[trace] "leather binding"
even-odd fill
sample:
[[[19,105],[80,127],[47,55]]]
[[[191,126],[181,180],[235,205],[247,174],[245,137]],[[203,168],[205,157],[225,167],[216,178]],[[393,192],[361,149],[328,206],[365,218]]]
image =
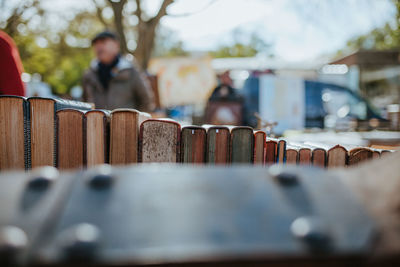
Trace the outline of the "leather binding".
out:
[[[24,124],[24,152],[25,170],[27,170],[31,169],[31,134],[30,121],[29,102],[24,99],[23,104]]]
[[[314,148],[312,151],[312,162],[313,166],[317,166],[323,168],[327,167],[326,166],[326,154],[327,154],[325,150],[321,148]]]
[[[241,126],[231,127],[230,150],[230,155],[231,163],[253,163],[254,159],[254,135],[252,127]]]
[[[230,160],[230,131],[228,127],[223,126],[203,125],[207,132],[207,139],[206,160],[208,164],[229,164]]]
[[[205,163],[206,147],[206,131],[203,127],[197,126],[186,126],[182,128],[181,135],[181,163]]]
[[[278,164],[282,164],[286,163],[286,140],[280,139],[277,143],[277,162]]]
[[[267,165],[271,165],[275,163],[276,163],[277,145],[277,141],[274,139],[267,137],[266,143],[266,147],[265,164]]]
[[[264,165],[265,163],[266,143],[266,133],[263,131],[254,131],[254,164],[259,164]]]

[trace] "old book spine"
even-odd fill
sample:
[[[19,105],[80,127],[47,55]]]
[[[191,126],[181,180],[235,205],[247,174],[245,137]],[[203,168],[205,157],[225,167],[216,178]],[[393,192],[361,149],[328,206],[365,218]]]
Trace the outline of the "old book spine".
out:
[[[110,151],[110,117],[109,115],[103,117],[104,141],[105,146],[104,149],[104,155],[105,163],[110,163],[109,159]]]
[[[328,150],[327,153],[327,166],[328,168],[339,167],[343,167],[347,165],[348,155],[347,151],[344,147],[340,145],[336,145]]]
[[[327,167],[326,166],[326,150],[322,148],[314,148],[312,152],[312,162],[313,166],[317,166],[323,168]]]
[[[32,165],[31,164],[31,138],[30,115],[29,102],[24,99],[23,104],[23,109],[24,119],[23,117],[24,123],[24,147],[25,169],[27,170],[31,169]]]
[[[278,142],[277,147],[277,164],[284,164],[286,161],[286,141],[282,139],[281,138]]]
[[[141,121],[143,117],[139,111],[132,109],[116,109],[111,112],[110,125],[110,143],[109,160],[111,165],[131,164],[139,162],[138,155],[139,133],[139,129]]]
[[[181,148],[180,141],[181,135],[180,124],[175,121],[168,119],[149,119],[140,124],[139,145],[139,154],[138,152],[139,162],[180,162],[181,158],[180,153]]]
[[[230,131],[227,127],[219,126],[207,126],[207,142],[206,161],[210,164],[229,164],[230,160],[229,155],[230,157],[229,145],[230,147]]]
[[[359,147],[361,148],[357,148],[349,150],[348,155],[348,165],[355,165],[359,164],[359,163],[373,158],[373,151],[367,148],[365,148]]]
[[[254,154],[253,156],[254,160],[254,164],[259,164],[264,165],[265,163],[266,142],[266,133],[263,131],[255,131],[254,134]]]
[[[204,128],[196,126],[188,126],[182,128],[181,135],[181,163],[205,163],[206,145],[206,132]]]
[[[231,163],[253,163],[254,158],[254,136],[252,128],[243,126],[233,127],[231,131],[230,149],[230,153]]]
[[[275,140],[271,140],[269,137],[266,141],[266,148],[265,163],[266,165],[270,165],[276,163],[277,146],[277,142]]]

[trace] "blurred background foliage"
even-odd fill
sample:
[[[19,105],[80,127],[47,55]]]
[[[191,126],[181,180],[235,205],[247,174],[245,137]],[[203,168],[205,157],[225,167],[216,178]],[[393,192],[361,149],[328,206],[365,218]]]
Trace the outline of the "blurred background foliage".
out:
[[[57,18],[42,6],[42,2],[38,0],[24,0],[18,1],[0,0],[0,29],[8,33],[15,41],[19,49],[26,73],[39,73],[44,81],[50,85],[55,94],[67,94],[72,87],[80,84],[83,72],[88,67],[93,56],[90,46],[90,41],[94,34],[106,28],[114,30],[121,36],[123,53],[133,53],[141,69],[146,69],[151,56],[161,57],[187,56],[193,52],[186,51],[182,42],[174,37],[173,31],[161,26],[159,22],[162,17],[170,15],[166,12],[168,6],[173,4],[174,0],[164,0],[155,15],[149,16],[141,6],[143,0],[92,0],[94,8],[90,11],[79,11],[72,16],[66,15],[62,18]],[[400,49],[400,0],[391,0],[397,11],[396,21],[388,23],[383,27],[374,29],[367,34],[356,37],[348,41],[347,46],[338,51],[339,55],[346,54],[359,49]],[[233,32],[233,42],[228,45],[221,45],[208,53],[213,57],[251,57],[261,53],[271,56],[270,49],[273,43],[267,43],[252,32],[243,38],[235,38],[242,34],[240,30]]]

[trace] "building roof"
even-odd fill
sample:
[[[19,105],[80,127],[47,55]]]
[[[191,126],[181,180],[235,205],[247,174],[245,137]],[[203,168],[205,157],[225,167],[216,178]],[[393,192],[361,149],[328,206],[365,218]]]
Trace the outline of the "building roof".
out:
[[[388,50],[384,51],[374,50],[360,50],[337,60],[329,63],[332,64],[345,64],[349,66],[353,65],[357,65],[361,67],[370,68],[388,66],[395,66],[400,65],[400,52],[396,50]]]

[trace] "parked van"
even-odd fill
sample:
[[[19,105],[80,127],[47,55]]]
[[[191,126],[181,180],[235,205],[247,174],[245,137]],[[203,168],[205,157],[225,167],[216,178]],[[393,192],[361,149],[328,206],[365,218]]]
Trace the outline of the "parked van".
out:
[[[255,127],[258,123],[253,113],[257,112],[265,120],[279,122],[274,131],[279,134],[288,129],[321,128],[345,129],[357,125],[371,125],[377,127],[379,123],[387,123],[387,120],[383,119],[377,110],[372,107],[368,102],[355,92],[347,88],[341,86],[315,81],[309,81],[298,78],[286,77],[281,77],[270,74],[264,74],[259,76],[250,76],[246,81],[243,88],[243,93],[245,97],[245,124]]]

